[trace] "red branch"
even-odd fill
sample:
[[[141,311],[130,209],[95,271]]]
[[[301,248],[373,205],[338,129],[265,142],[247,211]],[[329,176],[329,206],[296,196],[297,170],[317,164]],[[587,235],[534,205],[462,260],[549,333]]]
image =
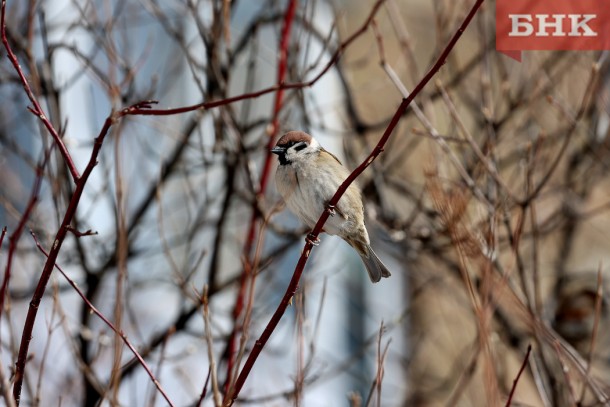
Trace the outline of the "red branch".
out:
[[[61,137],[50,121],[46,116],[40,105],[35,97],[19,63],[16,56],[9,45],[6,30],[5,16],[6,0],[2,0],[0,23],[2,41],[8,57],[15,69],[19,77],[22,86],[29,99],[32,104],[28,109],[39,118],[54,140],[59,149],[66,164],[72,176],[74,182],[76,183],[80,177],[72,158],[65,145]]]
[[[7,230],[6,226],[2,228],[2,231],[0,235],[0,249],[2,245],[2,243],[6,234]]]
[[[238,321],[243,309],[247,278],[252,273],[246,272],[252,268],[245,267],[240,278],[240,285],[233,312],[234,327],[229,338],[227,348],[227,370],[225,386],[225,394],[229,391],[232,374],[234,367],[234,356],[236,351],[237,335],[241,328]],[[274,106],[269,137],[267,143],[265,160],[261,172],[259,189],[256,194],[256,200],[263,196],[270,177],[272,160],[272,154],[270,150],[273,146],[280,127],[279,124],[279,115],[283,101],[284,89],[280,89],[275,95]],[[297,0],[291,0],[287,7],[284,17],[284,22],[281,34],[279,48],[279,55],[277,75],[277,83],[279,87],[284,83],[286,76],[288,56],[288,48],[291,29],[298,2]],[[259,217],[256,208],[253,208],[246,240],[243,251],[243,256],[245,259],[249,258],[255,240],[257,221]],[[256,201],[253,205],[257,205]]]
[[[39,306],[63,243],[68,232],[88,179],[97,163],[97,159],[106,135],[113,124],[123,116],[137,114],[133,112],[144,110],[157,102],[145,101],[110,115],[106,120],[99,134],[94,140],[94,144],[89,161],[83,173],[78,179],[60,227],[56,234],[52,247],[49,253],[30,303],[23,330],[16,364],[13,391],[16,404],[19,405],[29,347],[32,338],[32,334]]]
[[[509,394],[509,396],[505,405],[507,407],[509,407],[511,403],[519,380],[527,365],[531,350],[531,345],[528,345],[527,351],[522,364],[518,373],[516,377],[513,382],[513,385]]]
[[[131,351],[149,376],[156,387],[168,403],[169,406],[173,407],[173,404],[159,382],[154,375],[152,371],[143,358],[137,351],[123,332],[119,330],[94,306],[76,284],[63,270],[59,265],[55,264],[55,268],[59,271],[81,298],[90,310],[96,315],[111,329],[118,335],[119,335],[125,344]],[[35,234],[31,230],[31,234],[37,247],[44,255],[48,257],[47,253],[39,242]]]
[[[45,153],[44,157],[36,168],[36,175],[29,198],[24,211],[15,230],[13,231],[9,237],[9,244],[7,262],[5,268],[4,277],[0,291],[0,319],[4,309],[4,305],[12,270],[12,261],[20,238],[27,222],[37,203],[46,164],[53,148],[49,148]]]
[[[445,63],[446,59],[482,4],[485,0],[476,0],[470,11],[449,42],[433,66],[413,90],[409,96],[403,99],[378,143],[369,155],[348,177],[338,189],[328,204],[328,208],[322,213],[306,242],[294,271],[293,276],[281,301],[268,324],[259,338],[255,343],[236,381],[235,389],[231,397],[231,404],[236,400],[260,353],[277,326],[297,289],[303,271],[313,247],[313,243],[322,230],[323,226],[330,215],[330,208],[334,207],[350,185],[375,159],[383,150],[384,146],[411,102],[420,92]],[[380,5],[379,1],[376,6]]]
[[[7,260],[4,273],[2,285],[0,288],[0,318],[4,309],[5,298],[11,276],[13,258],[20,238],[27,222],[37,203],[46,164],[52,149],[50,147],[45,153],[43,158],[36,168],[36,175],[27,204],[23,213],[14,231],[10,234]],[[78,173],[64,144],[58,133],[43,112],[38,102],[35,97],[14,53],[9,45],[6,30],[6,1],[2,0],[1,8],[0,25],[2,41],[7,53],[8,57],[18,74],[21,84],[34,107],[28,107],[43,123],[52,136],[60,150],[65,161],[69,168],[75,182],[79,177]]]
[[[332,68],[339,59],[347,47],[353,43],[356,39],[366,31],[385,0],[378,0],[373,6],[371,12],[361,27],[350,36],[347,40],[342,43],[332,56],[328,63],[324,67],[314,78],[308,81],[295,83],[280,83],[275,85],[255,92],[247,93],[224,99],[215,101],[204,102],[194,105],[171,109],[163,109],[137,110],[132,113],[135,115],[149,115],[160,116],[180,114],[200,110],[204,110],[226,105],[236,102],[248,99],[254,99],[269,93],[291,89],[299,89],[312,86]]]

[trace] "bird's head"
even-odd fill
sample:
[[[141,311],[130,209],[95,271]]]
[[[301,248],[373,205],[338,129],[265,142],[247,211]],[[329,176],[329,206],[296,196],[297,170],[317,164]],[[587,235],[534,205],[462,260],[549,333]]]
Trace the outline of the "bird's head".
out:
[[[290,131],[282,136],[271,151],[272,153],[277,154],[281,165],[289,165],[293,163],[298,163],[306,161],[310,159],[321,150],[320,144],[310,135],[301,131]]]

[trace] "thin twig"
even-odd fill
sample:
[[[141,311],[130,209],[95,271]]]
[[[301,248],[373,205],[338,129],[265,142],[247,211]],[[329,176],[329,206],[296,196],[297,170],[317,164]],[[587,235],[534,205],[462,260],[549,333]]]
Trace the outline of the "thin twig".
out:
[[[38,202],[44,174],[44,170],[48,161],[53,148],[48,148],[36,167],[36,175],[30,192],[30,196],[26,204],[23,212],[16,227],[9,237],[9,242],[8,255],[2,285],[0,288],[0,317],[2,316],[6,295],[10,281],[12,272],[12,263],[17,247],[19,241],[27,223]]]
[[[564,361],[562,357],[561,346],[558,342],[554,342],[552,346],[556,353],[558,361],[560,365],[560,370],[563,376],[564,380],[563,386],[560,386],[560,390],[563,391],[565,390],[569,399],[568,403],[573,406],[577,406],[577,403],[574,386],[572,382],[572,378],[570,376],[570,370],[568,366]]]
[[[2,229],[2,231],[0,233],[0,249],[2,246],[2,244],[5,236],[7,232],[7,228],[5,225]]]
[[[592,367],[593,358],[597,340],[599,325],[602,310],[603,290],[602,269],[602,265],[600,261],[597,276],[597,286],[595,302],[595,308],[594,321],[591,336],[590,348],[587,355],[586,376],[590,374]],[[582,405],[587,387],[583,386],[578,405]]]
[[[196,405],[196,407],[200,407],[202,404],[207,394],[208,386],[211,376],[211,368],[208,367],[208,373],[205,381],[198,401]]]
[[[591,68],[591,74],[578,110],[575,116],[570,115],[564,108],[558,104],[554,98],[550,97],[548,99],[551,104],[558,107],[560,111],[564,114],[570,124],[564,136],[564,140],[560,147],[556,157],[552,162],[546,173],[542,176],[541,180],[529,196],[524,199],[520,204],[524,205],[535,198],[549,181],[552,175],[558,167],[561,160],[565,153],[579,122],[587,111],[588,106],[594,98],[594,93],[599,75],[599,65],[593,64]]]
[[[36,391],[33,397],[33,407],[39,407],[41,400],[41,393],[43,378],[46,377],[45,368],[47,364],[52,338],[56,329],[62,325],[62,320],[66,318],[60,307],[60,302],[58,296],[58,284],[54,283],[53,302],[54,305],[51,314],[47,323],[47,333],[46,342],[42,354],[38,371],[39,375],[36,385]],[[53,327],[53,323],[57,316],[56,313],[59,313],[59,323]]]
[[[212,331],[209,313],[209,307],[208,286],[206,285],[203,292],[202,297],[203,311],[205,327],[205,337],[208,349],[208,357],[210,365],[210,373],[214,403],[216,407],[222,406],[222,398],[218,383],[216,361],[215,361],[212,335]]]
[[[384,374],[384,364],[391,340],[392,339],[388,340],[382,352],[381,345],[382,338],[385,331],[385,327],[383,321],[382,321],[379,329],[377,343],[377,368],[374,380],[372,381],[371,385],[367,399],[365,403],[365,407],[369,407],[373,400],[373,396],[376,392],[376,402],[377,407],[381,407],[381,391]]]
[[[436,85],[448,109],[451,116],[460,129],[462,134],[466,139],[480,162],[491,176],[504,190],[508,197],[510,197],[512,201],[517,201],[509,187],[499,174],[495,163],[490,160],[483,152],[474,139],[464,122],[461,118],[453,101],[446,89],[440,81],[436,81]]]
[[[246,352],[249,336],[249,330],[251,322],[254,301],[255,285],[258,273],[259,263],[264,246],[267,226],[268,222],[274,211],[271,212],[268,217],[266,217],[260,229],[253,261],[251,265],[244,262],[245,273],[249,276],[248,280],[249,282],[247,294],[244,298],[246,302],[245,313],[242,324],[242,336],[240,339],[240,347],[235,360],[236,365],[240,367],[243,357]],[[229,403],[228,397],[234,391],[238,373],[236,369],[232,378],[231,376],[229,390],[225,396],[224,404]]]
[[[4,370],[4,364],[0,364],[0,390],[5,401],[7,407],[16,407],[15,401],[10,391],[10,384],[7,378],[6,374]]]
[[[453,150],[449,146],[446,140],[431,123],[417,103],[418,102],[412,102],[412,109],[418,119],[422,124],[431,138],[435,141],[450,160],[466,185],[481,202],[487,206],[488,210],[492,210],[493,206],[461,163],[459,158]],[[388,76],[399,90],[404,97],[409,97],[409,92],[400,80],[391,66],[384,62],[382,67]]]
[[[517,375],[513,381],[513,384],[506,403],[504,406],[509,407],[512,401],[518,382],[528,363],[529,358],[531,350],[531,345],[528,345],[527,351],[522,364],[517,374]]]
[[[170,406],[174,406],[167,394],[163,389],[150,368],[146,362],[131,343],[125,334],[117,329],[87,298],[72,279],[68,276],[58,264],[54,264],[54,266],[62,275],[77,293],[89,309],[97,316],[111,329],[119,336],[137,359],[159,391]],[[31,230],[30,232],[38,249],[47,257],[49,257],[49,255],[41,245],[36,236]]]
[[[6,26],[6,0],[2,0],[0,22],[0,28],[2,40],[8,57],[12,64],[19,78],[21,85],[33,106],[27,108],[39,118],[51,135],[60,151],[65,163],[70,171],[74,183],[77,183],[80,177],[79,173],[60,135],[54,127],[42,109],[32,90],[26,77],[8,41]]]

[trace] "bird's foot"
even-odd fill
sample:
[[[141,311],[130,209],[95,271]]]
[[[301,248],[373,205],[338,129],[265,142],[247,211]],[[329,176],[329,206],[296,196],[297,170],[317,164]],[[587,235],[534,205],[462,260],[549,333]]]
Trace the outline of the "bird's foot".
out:
[[[330,216],[335,216],[336,212],[335,209],[335,205],[327,204],[326,208],[329,213]]]
[[[314,246],[319,246],[320,242],[320,239],[312,234],[313,233],[309,233],[306,238],[306,242],[311,244]]]

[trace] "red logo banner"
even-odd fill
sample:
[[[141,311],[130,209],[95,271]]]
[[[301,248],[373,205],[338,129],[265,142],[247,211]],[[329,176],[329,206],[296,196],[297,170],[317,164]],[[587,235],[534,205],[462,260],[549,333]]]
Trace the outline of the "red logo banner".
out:
[[[526,50],[605,50],[610,49],[610,0],[496,0],[496,49],[514,59],[521,61],[521,51]]]

